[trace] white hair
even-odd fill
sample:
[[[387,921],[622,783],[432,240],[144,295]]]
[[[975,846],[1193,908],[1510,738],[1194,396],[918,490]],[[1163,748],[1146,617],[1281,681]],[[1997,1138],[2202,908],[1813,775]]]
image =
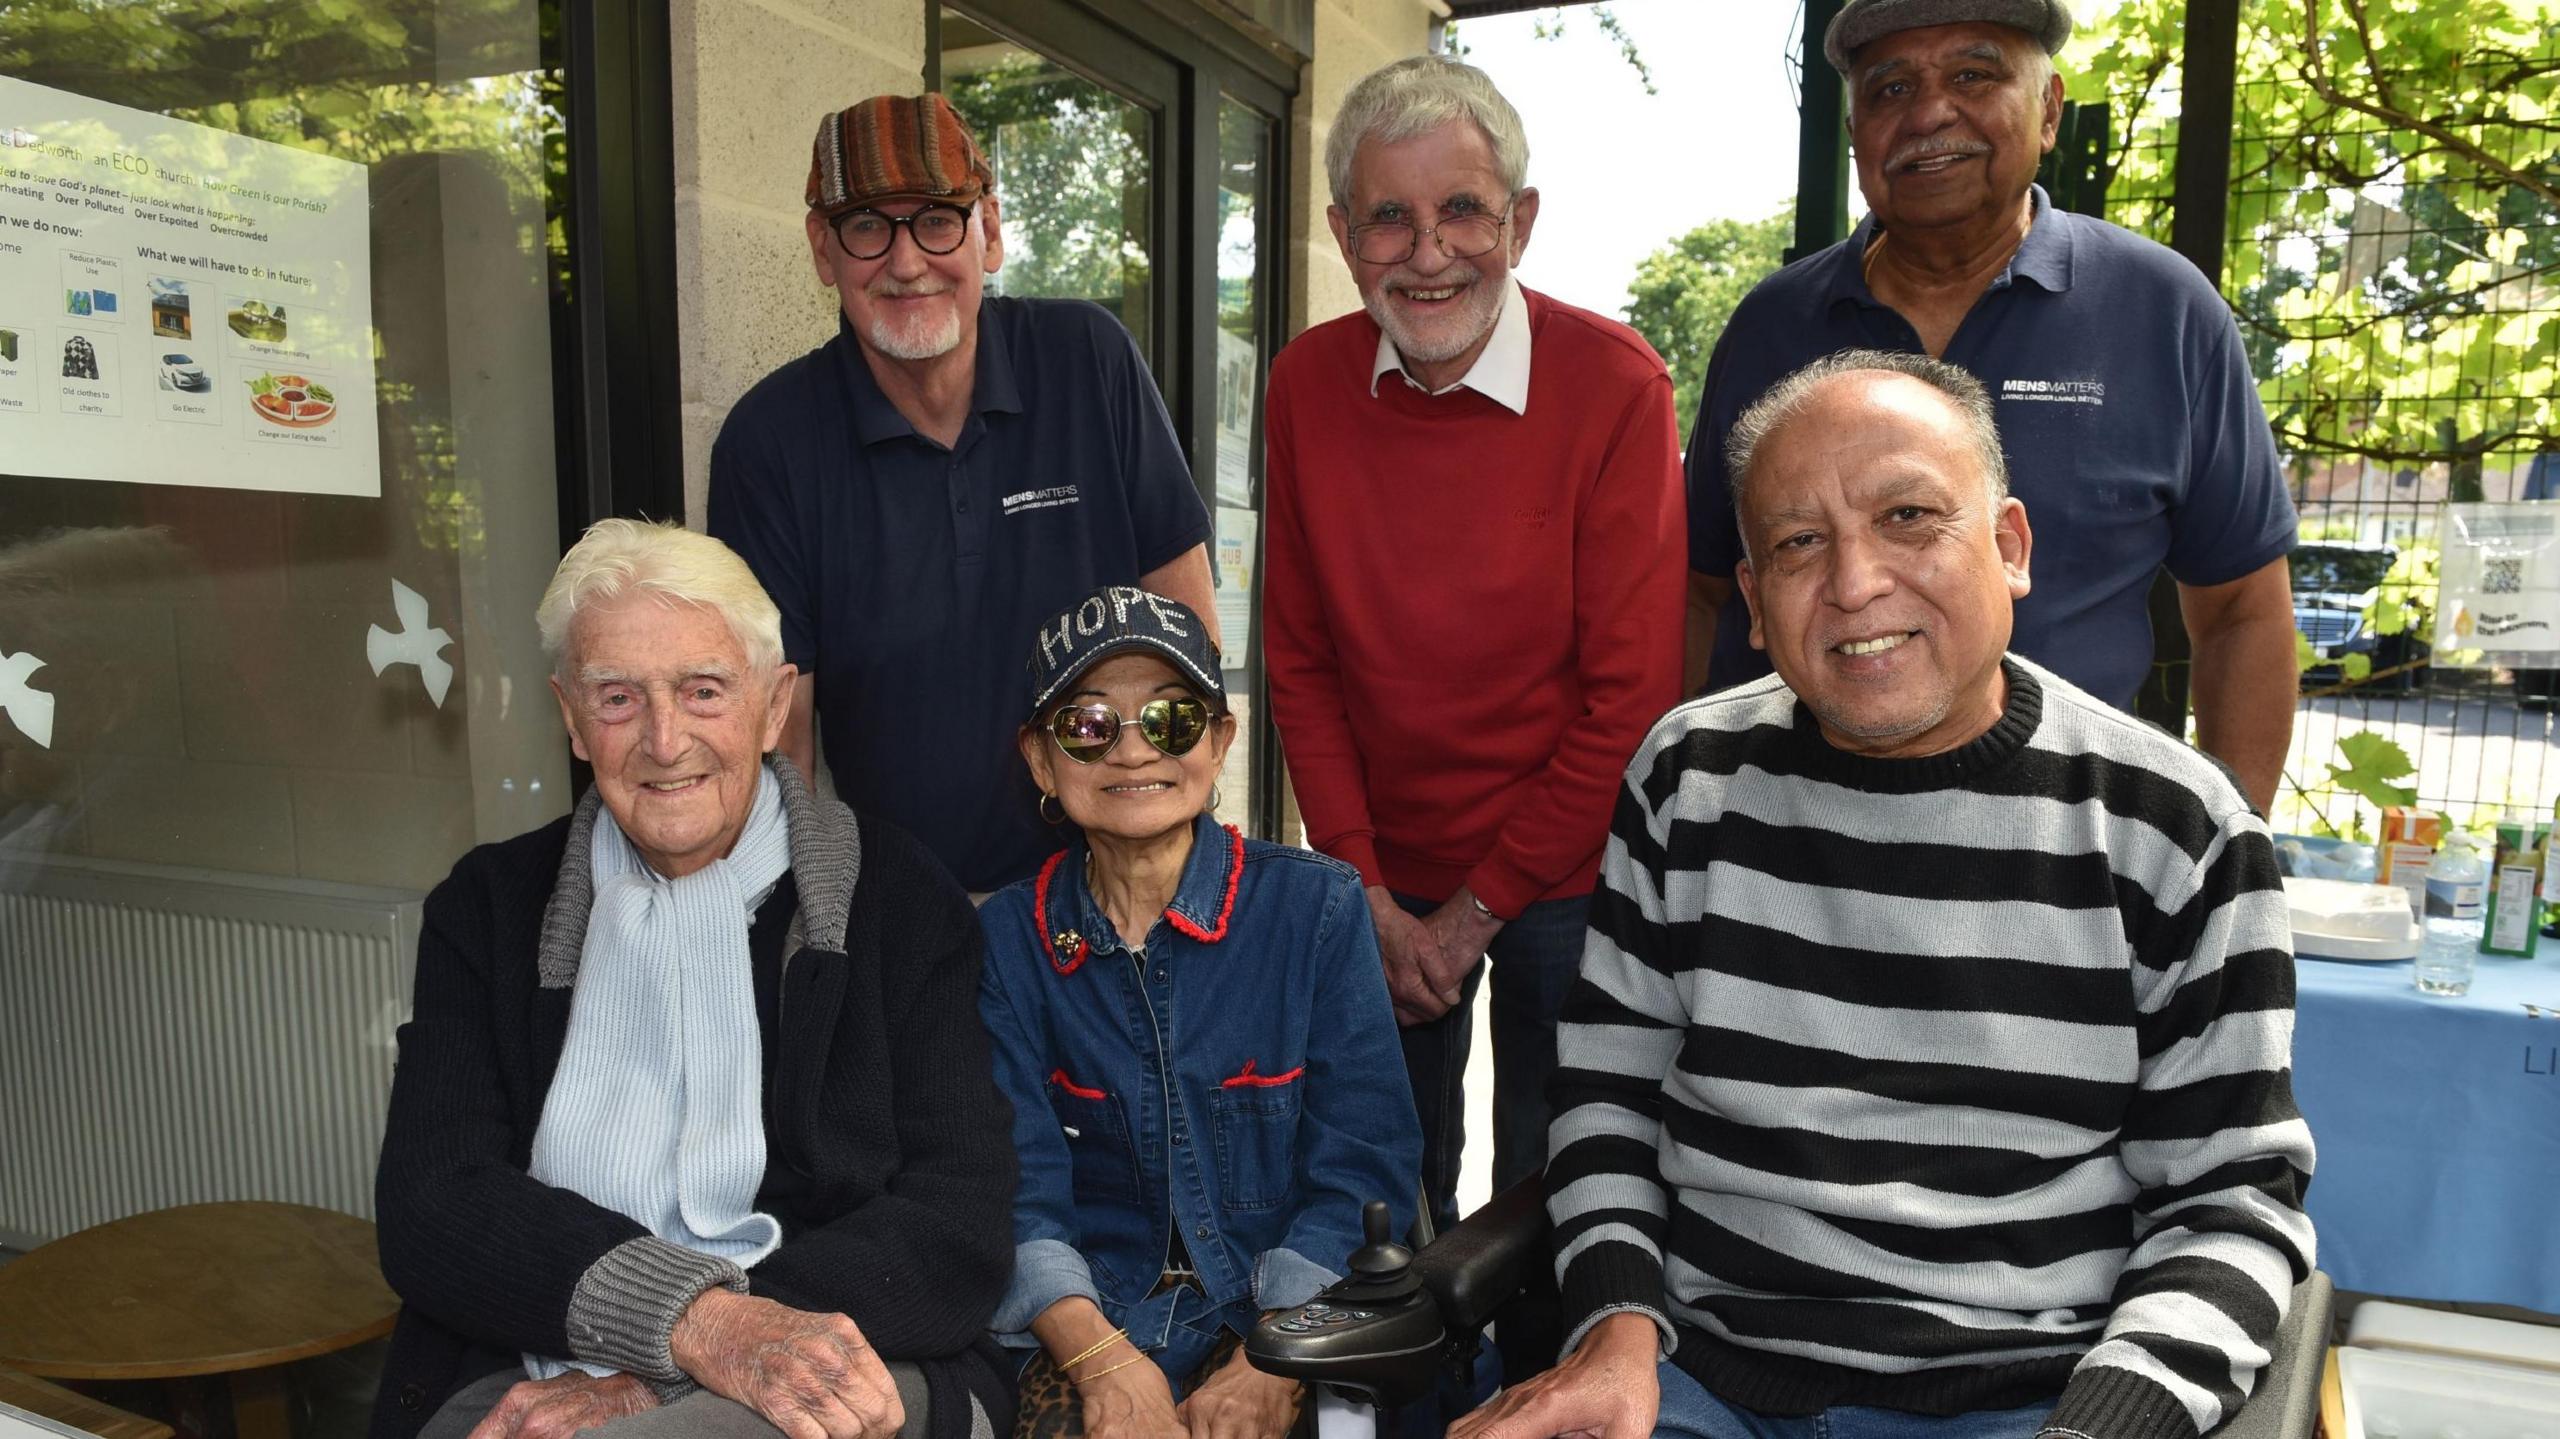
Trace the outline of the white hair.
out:
[[[568,642],[577,616],[589,603],[610,602],[629,590],[649,594],[663,604],[691,604],[714,611],[725,621],[751,666],[760,672],[775,669],[783,660],[779,611],[746,563],[723,542],[673,523],[609,517],[594,524],[563,557],[537,606],[536,621],[543,650],[565,679],[568,675]]]
[[[1326,170],[1334,204],[1348,209],[1352,203],[1352,165],[1357,148],[1368,138],[1391,144],[1423,135],[1455,120],[1470,121],[1483,133],[1491,147],[1503,182],[1514,194],[1526,186],[1529,149],[1521,117],[1483,70],[1446,56],[1425,54],[1394,62],[1367,75],[1353,86],[1336,112],[1326,147]]]

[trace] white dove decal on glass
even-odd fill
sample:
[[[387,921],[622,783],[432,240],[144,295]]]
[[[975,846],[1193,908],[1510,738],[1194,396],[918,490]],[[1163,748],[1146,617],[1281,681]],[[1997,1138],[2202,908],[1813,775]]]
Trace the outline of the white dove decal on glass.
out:
[[[453,665],[438,653],[453,643],[445,629],[430,627],[428,600],[396,579],[390,581],[395,612],[403,629],[396,635],[377,625],[369,626],[366,640],[367,656],[376,677],[395,662],[416,665],[431,700],[440,709],[453,675]]]
[[[35,671],[44,667],[46,662],[28,652],[13,654],[0,653],[0,712],[5,712],[14,725],[38,746],[49,749],[55,702],[54,695],[33,688],[28,682]]]

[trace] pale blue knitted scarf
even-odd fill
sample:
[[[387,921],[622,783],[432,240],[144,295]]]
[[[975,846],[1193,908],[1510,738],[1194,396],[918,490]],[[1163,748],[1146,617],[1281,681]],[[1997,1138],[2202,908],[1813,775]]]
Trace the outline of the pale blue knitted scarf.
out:
[[[750,1268],[780,1243],[780,1223],[752,1207],[766,1169],[761,1093],[763,1068],[748,941],[752,913],[790,866],[789,832],[777,780],[762,767],[747,823],[729,856],[674,881],[652,871],[602,806],[596,812],[590,857],[594,887],[565,1040],[532,1145],[530,1175],[636,1220],[661,1240]]]

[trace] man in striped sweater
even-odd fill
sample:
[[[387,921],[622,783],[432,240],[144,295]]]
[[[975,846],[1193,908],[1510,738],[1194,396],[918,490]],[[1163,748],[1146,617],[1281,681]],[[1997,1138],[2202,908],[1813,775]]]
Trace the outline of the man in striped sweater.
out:
[[[1730,452],[1748,558],[1737,578],[1776,676],[1676,708],[1655,726],[1627,769],[1580,975],[1562,1022],[1548,1185],[1569,1334],[1564,1362],[1453,1428],[1458,1439],[1599,1435],[2190,1439],[2223,1423],[2248,1393],[2314,1242],[2300,1203],[2314,1151],[2288,1082],[2293,988],[2285,912],[2267,830],[2222,768],[2006,651],[2012,603],[2029,588],[2030,525],[2006,480],[1989,400],[1970,375],[1925,356],[1848,351],[1780,381],[1736,426]]]

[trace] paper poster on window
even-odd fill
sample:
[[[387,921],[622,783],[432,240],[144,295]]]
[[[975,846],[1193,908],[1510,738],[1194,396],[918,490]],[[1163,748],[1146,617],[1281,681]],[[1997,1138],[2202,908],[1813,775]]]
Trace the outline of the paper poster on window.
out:
[[[2486,656],[2548,656],[2560,652],[2560,501],[2448,503],[2440,527],[2440,579],[2434,643],[2438,663],[2451,663],[2455,654],[2467,651]]]
[[[1252,504],[1252,456],[1257,349],[1255,345],[1222,329],[1217,334],[1216,409],[1216,495],[1221,505],[1248,506]]]
[[[1254,598],[1253,586],[1259,514],[1252,510],[1222,505],[1216,509],[1215,598],[1220,633],[1223,639],[1222,666],[1230,671],[1246,668]]]
[[[0,472],[97,480],[362,496],[381,494],[371,335],[368,176],[360,165],[0,76]]]

